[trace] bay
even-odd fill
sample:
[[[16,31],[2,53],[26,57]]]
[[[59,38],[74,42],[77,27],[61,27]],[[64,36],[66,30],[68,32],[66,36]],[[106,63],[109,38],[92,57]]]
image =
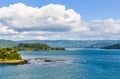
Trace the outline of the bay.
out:
[[[95,49],[91,49],[71,48],[67,48],[67,50],[65,51],[21,51],[20,53],[24,59],[31,59],[29,64],[19,65],[0,65],[0,79],[120,79],[120,50],[113,50]],[[40,58],[52,60],[65,60],[65,62],[58,62],[60,63],[52,62],[53,63],[47,62],[49,63],[40,62],[40,63],[35,60],[35,58]]]

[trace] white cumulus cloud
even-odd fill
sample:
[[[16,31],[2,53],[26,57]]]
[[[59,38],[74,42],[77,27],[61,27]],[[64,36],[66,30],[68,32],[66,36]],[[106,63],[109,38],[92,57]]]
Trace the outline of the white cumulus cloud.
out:
[[[1,35],[8,34],[17,34],[18,32],[12,29],[8,28],[9,27],[2,25],[0,22],[0,35],[3,34]]]
[[[64,5],[55,4],[51,4],[38,8],[40,7],[33,7],[27,6],[21,3],[17,3],[19,4],[15,4],[8,6],[10,7],[4,7],[0,8],[0,22],[4,25],[8,26],[10,28],[20,31],[26,31],[24,30],[29,31],[34,30],[55,31],[66,31],[71,30],[78,26],[78,25],[80,22],[80,15],[77,13],[72,9],[66,9]]]
[[[13,4],[6,7],[1,7],[0,10],[0,39],[5,39],[20,40],[39,39],[39,40],[42,39],[42,40],[47,39],[69,39],[76,40],[88,39],[86,40],[93,39],[119,39],[120,35],[120,20],[107,19],[103,20],[98,20],[82,21],[81,19],[81,15],[76,12],[72,9],[67,9],[64,5],[56,4],[50,4],[40,7],[34,7],[28,6],[22,3],[16,3],[18,4]]]

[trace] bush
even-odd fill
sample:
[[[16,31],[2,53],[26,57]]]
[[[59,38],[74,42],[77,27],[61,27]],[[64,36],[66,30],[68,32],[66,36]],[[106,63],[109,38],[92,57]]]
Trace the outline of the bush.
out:
[[[0,60],[21,60],[22,59],[20,55],[17,50],[16,50],[12,48],[0,48]]]

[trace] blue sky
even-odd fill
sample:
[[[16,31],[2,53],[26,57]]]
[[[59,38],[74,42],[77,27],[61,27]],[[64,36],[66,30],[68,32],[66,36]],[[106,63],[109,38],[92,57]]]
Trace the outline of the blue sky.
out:
[[[109,18],[118,19],[120,18],[119,13],[120,15],[120,0],[0,0],[0,7],[7,6],[11,4],[19,3],[23,3],[29,6],[38,7],[42,7],[40,6],[46,5],[51,3],[58,4],[62,4],[66,6],[67,8],[71,8],[75,10],[77,12],[81,14],[83,20],[87,20],[100,19],[107,19]]]
[[[119,40],[120,34],[120,9],[119,11],[120,5],[120,0],[0,0],[0,29],[1,27],[0,35],[0,39],[15,40]]]

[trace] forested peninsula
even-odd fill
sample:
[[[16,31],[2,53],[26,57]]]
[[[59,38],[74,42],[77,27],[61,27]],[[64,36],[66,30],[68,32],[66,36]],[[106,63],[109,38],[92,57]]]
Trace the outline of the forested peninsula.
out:
[[[16,49],[20,51],[43,51],[56,50],[65,50],[65,48],[54,48],[49,46],[45,44],[39,43],[20,43],[20,44],[14,47],[14,49]]]

